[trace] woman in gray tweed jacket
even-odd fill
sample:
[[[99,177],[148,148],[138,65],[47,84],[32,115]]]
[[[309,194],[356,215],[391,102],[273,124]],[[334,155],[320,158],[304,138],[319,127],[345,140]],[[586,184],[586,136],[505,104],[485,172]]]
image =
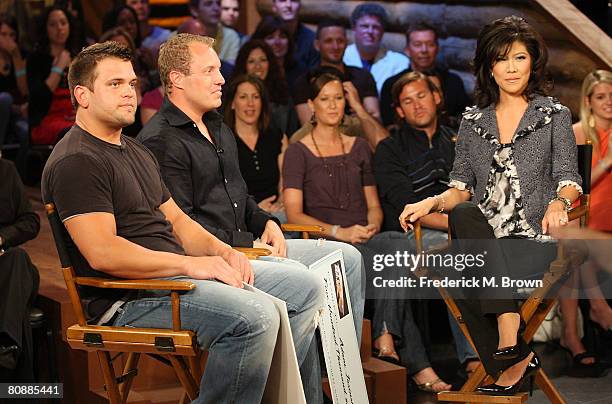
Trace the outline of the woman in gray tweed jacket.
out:
[[[450,188],[443,193],[406,206],[399,219],[406,231],[416,219],[435,211],[450,211],[449,221],[452,237],[460,241],[510,238],[527,240],[487,244],[488,262],[496,261],[496,265],[486,268],[498,277],[510,274],[510,270],[526,273],[545,269],[555,256],[555,244],[533,241],[549,238],[547,234],[551,227],[567,225],[567,211],[581,193],[581,179],[577,170],[577,154],[569,110],[553,98],[542,96],[546,87],[545,70],[547,51],[541,37],[521,18],[512,16],[495,21],[484,27],[479,35],[474,63],[477,80],[476,95],[478,105],[465,111],[458,136],[455,161],[450,177]],[[483,392],[500,395],[514,394],[525,379],[534,377],[540,365],[539,359],[520,336],[520,319],[516,302],[500,293],[487,300],[483,289],[472,289],[462,294],[469,299],[457,301],[487,373],[497,379],[495,383],[478,388]]]

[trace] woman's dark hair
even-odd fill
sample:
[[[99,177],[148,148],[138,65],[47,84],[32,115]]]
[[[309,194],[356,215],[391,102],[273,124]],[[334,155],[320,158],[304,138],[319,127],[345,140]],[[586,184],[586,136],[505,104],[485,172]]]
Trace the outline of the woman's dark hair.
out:
[[[129,47],[133,54],[135,54],[136,50],[133,38],[129,34],[123,27],[114,27],[104,32],[100,37],[98,42],[103,43],[111,40],[115,37],[120,36],[124,38],[129,44]]]
[[[0,16],[0,28],[3,24],[8,26],[15,32],[16,36],[16,41],[19,42],[19,35],[18,24],[16,18],[11,16],[11,17],[7,16],[3,15],[5,16]]]
[[[294,47],[294,39],[285,21],[281,17],[268,15],[269,16],[264,17],[257,26],[251,38],[256,39],[265,40],[266,37],[271,35],[278,30],[288,38],[288,51],[284,58],[284,67],[287,68],[291,67],[295,62],[293,57]]]
[[[270,123],[270,105],[268,95],[263,81],[256,76],[245,74],[241,74],[233,78],[227,87],[225,100],[224,103],[224,121],[235,133],[235,111],[230,107],[235,97],[239,86],[244,83],[249,83],[256,87],[260,95],[262,108],[257,124],[260,135],[264,134]]]
[[[309,98],[312,102],[316,98],[324,86],[330,82],[336,81],[343,82],[340,76],[331,72],[327,71],[322,71],[320,72],[315,72],[308,77],[309,81]]]
[[[128,10],[134,18],[136,25],[139,25],[138,18],[136,11],[131,7],[126,5],[122,5],[113,9],[106,13],[103,19],[102,27],[102,31],[105,32],[113,28],[118,26],[118,20],[119,16],[124,10]],[[140,48],[142,37],[141,39],[140,29],[137,30],[136,38],[132,38],[135,45],[137,49]]]
[[[272,50],[263,40],[255,39],[251,39],[241,47],[237,56],[233,72],[231,81],[238,76],[247,74],[246,68],[248,59],[252,51],[256,49],[261,49],[267,57],[269,65],[268,73],[264,81],[267,92],[270,96],[270,101],[275,103],[284,105],[289,102],[288,91],[285,80],[278,79],[281,77],[280,68]]]
[[[69,35],[66,41],[65,48],[70,52],[71,56],[75,56],[81,49],[84,44],[82,36],[79,32],[79,28],[77,22],[69,11],[63,7],[55,5],[45,9],[40,18],[39,22],[37,35],[38,39],[36,50],[42,53],[50,53],[49,39],[47,33],[47,23],[52,12],[58,10],[62,12],[68,20],[69,28]]]
[[[482,108],[499,101],[499,87],[492,76],[492,69],[499,56],[506,56],[514,42],[521,42],[526,48],[531,58],[531,71],[527,87],[524,92],[527,99],[531,99],[537,94],[545,94],[550,89],[551,83],[545,70],[548,59],[547,49],[540,35],[522,18],[515,16],[510,16],[501,19],[497,19],[483,28],[478,36],[473,68],[476,79],[475,96],[478,106]]]

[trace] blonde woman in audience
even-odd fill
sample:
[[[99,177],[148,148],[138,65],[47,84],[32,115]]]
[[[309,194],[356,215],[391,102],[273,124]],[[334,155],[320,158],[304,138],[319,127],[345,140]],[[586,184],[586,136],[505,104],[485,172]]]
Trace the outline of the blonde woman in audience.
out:
[[[612,72],[604,70],[597,70],[588,74],[583,81],[581,93],[580,120],[572,126],[577,144],[585,144],[588,140],[593,146],[590,204],[588,228],[612,233],[612,177],[610,170],[612,163],[612,141],[610,135],[612,124]],[[605,368],[599,364],[597,357],[586,349],[579,336],[577,325],[578,303],[577,296],[570,296],[559,301],[563,315],[563,333],[561,345],[572,354],[573,362],[569,375],[577,377],[601,377],[605,372]],[[594,261],[588,261],[582,267],[580,273],[573,276],[567,286],[576,290],[581,287],[586,291],[590,304],[589,318],[604,330],[612,330],[612,311],[597,283],[596,274],[600,267]]]

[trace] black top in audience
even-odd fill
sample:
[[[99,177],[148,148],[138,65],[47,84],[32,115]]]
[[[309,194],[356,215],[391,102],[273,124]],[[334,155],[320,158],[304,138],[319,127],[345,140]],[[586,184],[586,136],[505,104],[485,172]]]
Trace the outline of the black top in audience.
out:
[[[383,140],[378,144],[374,157],[373,167],[384,215],[383,230],[388,231],[392,230],[402,231],[398,219],[405,205],[409,203],[415,203],[421,200],[441,193],[448,188],[448,177],[454,161],[454,143],[451,139],[455,134],[452,130],[444,126],[439,126],[431,140],[431,145],[425,132],[415,129],[404,123],[399,130],[393,131],[390,137]]]
[[[36,237],[40,228],[40,221],[38,216],[33,210],[31,204],[24,191],[24,187],[13,163],[5,159],[0,159],[0,201],[0,236],[2,240],[1,248],[5,249],[11,247],[17,246]]]
[[[275,220],[271,215],[259,208],[255,201],[247,192],[247,187],[240,171],[237,148],[233,133],[223,122],[222,117],[215,110],[204,115],[204,122],[215,144],[204,137],[190,118],[165,98],[160,110],[145,126],[137,138],[153,152],[159,161],[163,177],[171,192],[176,203],[191,217],[219,239],[233,246],[252,247],[254,239],[260,237],[268,220]]]
[[[264,199],[274,195],[278,195],[278,187],[280,176],[278,161],[278,157],[282,150],[282,143],[283,133],[274,126],[271,126],[259,135],[254,151],[252,150],[236,135],[236,139],[240,170],[248,188],[248,193],[254,197],[257,204]]]

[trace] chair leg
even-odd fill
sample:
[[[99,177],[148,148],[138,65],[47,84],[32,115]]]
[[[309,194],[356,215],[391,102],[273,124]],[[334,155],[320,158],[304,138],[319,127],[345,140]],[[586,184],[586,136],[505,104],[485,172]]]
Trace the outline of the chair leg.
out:
[[[190,400],[195,400],[198,394],[197,386],[183,358],[178,356],[172,355],[168,355],[168,358],[172,364],[175,371]]]
[[[116,382],[114,369],[112,365],[110,356],[109,352],[105,351],[97,351],[98,358],[100,363],[105,382],[105,386],[109,400],[110,404],[122,404],[122,399]]]
[[[566,402],[560,394],[549,378],[546,374],[543,369],[539,369],[536,375],[535,381],[540,388],[545,394],[548,398],[552,404],[566,404]]]
[[[130,352],[128,355],[123,371],[123,375],[127,374],[131,371],[137,369],[140,356],[140,353]],[[131,375],[121,384],[120,388],[120,392],[122,397],[123,403],[127,403],[128,398],[131,386],[133,382],[135,375]]]

